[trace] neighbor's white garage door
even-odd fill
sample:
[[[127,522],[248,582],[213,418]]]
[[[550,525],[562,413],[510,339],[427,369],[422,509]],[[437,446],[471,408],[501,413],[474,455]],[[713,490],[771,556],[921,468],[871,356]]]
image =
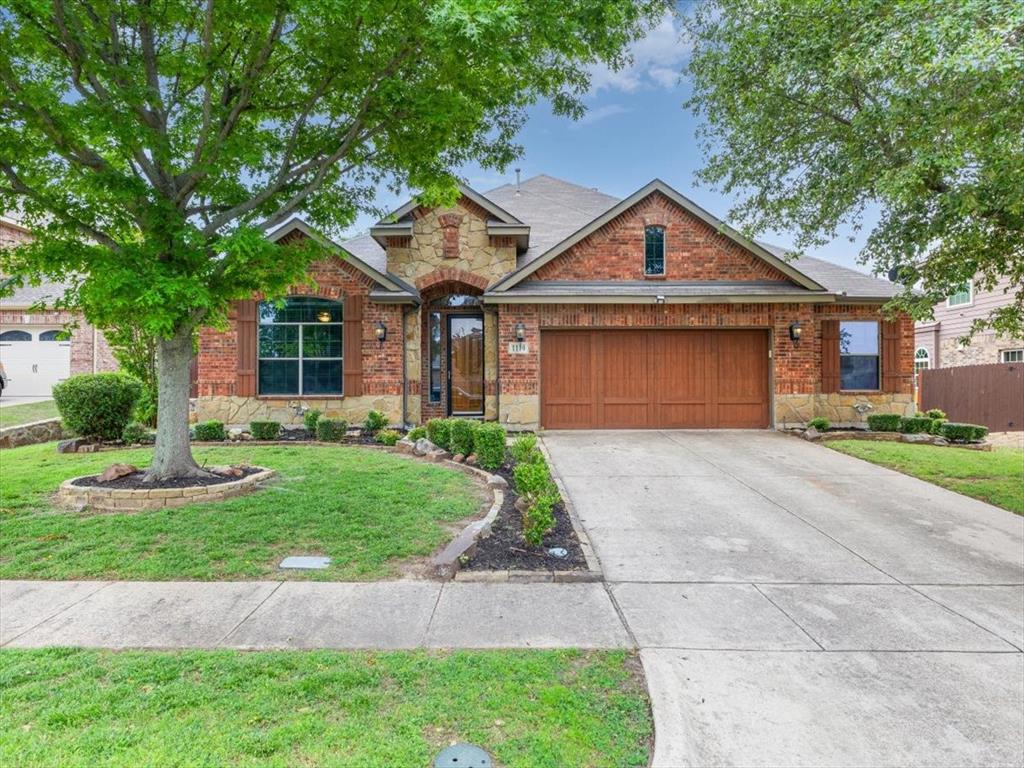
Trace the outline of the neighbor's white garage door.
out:
[[[59,329],[40,327],[22,326],[16,328],[0,326],[0,358],[8,380],[2,394],[5,399],[9,397],[49,397],[53,385],[70,375],[70,341],[58,340]]]

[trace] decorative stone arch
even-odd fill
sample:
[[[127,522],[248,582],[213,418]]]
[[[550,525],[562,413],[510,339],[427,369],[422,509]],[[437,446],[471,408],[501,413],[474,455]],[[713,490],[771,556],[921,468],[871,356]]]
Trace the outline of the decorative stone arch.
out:
[[[416,287],[422,293],[462,292],[471,293],[482,293],[488,286],[488,278],[467,271],[454,268],[443,268],[422,276],[416,280]],[[440,288],[444,284],[451,284],[451,288],[447,290]]]

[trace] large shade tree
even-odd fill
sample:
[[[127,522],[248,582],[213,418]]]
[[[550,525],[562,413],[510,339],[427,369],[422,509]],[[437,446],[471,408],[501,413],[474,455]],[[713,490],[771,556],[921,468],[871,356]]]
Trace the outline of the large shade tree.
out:
[[[381,182],[421,189],[427,200],[453,199],[455,169],[470,161],[501,169],[519,154],[514,138],[529,104],[548,98],[558,114],[580,116],[591,65],[621,66],[630,43],[667,10],[660,0],[115,0],[13,0],[0,8],[0,208],[19,210],[35,231],[34,243],[3,254],[0,271],[26,281],[50,277],[71,282],[68,300],[100,327],[133,326],[158,337],[159,421],[151,478],[197,474],[188,443],[189,363],[198,326],[223,322],[231,301],[260,291],[273,296],[300,279],[315,253],[310,247],[270,245],[263,232],[301,209],[315,225],[334,230],[350,224]]]
[[[1001,278],[1009,278],[1011,302],[974,325],[1024,337],[1024,5],[1020,0],[752,0],[704,0],[687,15],[686,25],[693,48],[688,71],[694,89],[688,105],[704,118],[702,135],[707,157],[700,178],[739,198],[732,215],[750,231],[787,230],[797,233],[797,245],[802,249],[831,240],[844,225],[872,227],[861,257],[879,273],[896,277],[906,288],[894,304],[919,318],[930,317],[933,306],[973,278],[977,288],[992,289]]]

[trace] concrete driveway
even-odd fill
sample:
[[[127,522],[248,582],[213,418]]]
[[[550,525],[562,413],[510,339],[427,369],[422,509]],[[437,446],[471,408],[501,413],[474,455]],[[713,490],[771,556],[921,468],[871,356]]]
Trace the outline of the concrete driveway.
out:
[[[543,439],[605,571],[609,592],[641,652],[654,705],[657,768],[719,765],[840,766],[1020,766],[1024,755],[1024,518],[917,480],[785,435],[765,432],[548,432]]]

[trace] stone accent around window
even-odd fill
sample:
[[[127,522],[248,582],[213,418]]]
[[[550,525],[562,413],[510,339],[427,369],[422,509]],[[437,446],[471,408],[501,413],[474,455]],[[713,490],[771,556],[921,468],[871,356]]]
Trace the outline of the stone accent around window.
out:
[[[802,427],[812,418],[825,417],[835,426],[847,426],[854,427],[866,425],[866,415],[880,413],[895,413],[905,416],[912,416],[916,411],[913,395],[901,393],[851,394],[774,394],[774,420],[776,428]],[[857,406],[870,406],[863,415],[857,410]]]

